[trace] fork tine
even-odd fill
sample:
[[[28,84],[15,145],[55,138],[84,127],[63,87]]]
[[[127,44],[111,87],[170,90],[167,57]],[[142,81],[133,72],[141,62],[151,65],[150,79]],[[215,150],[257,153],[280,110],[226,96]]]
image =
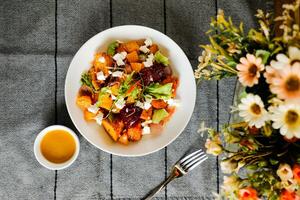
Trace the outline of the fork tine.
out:
[[[193,153],[186,156],[178,162],[180,163],[180,164],[184,162],[188,159],[195,155],[195,154],[203,152],[202,149],[200,149],[198,150]]]
[[[204,152],[200,152],[196,154],[189,158],[183,162],[180,163],[180,165],[184,166],[188,164],[199,157],[205,154]]]
[[[183,163],[179,164],[183,167],[186,167],[187,166],[195,160],[196,160],[204,156],[205,154],[206,153],[203,152],[199,153],[196,155],[190,158]]]
[[[185,169],[183,169],[187,172],[190,171],[196,167],[208,158],[207,155],[204,155],[199,158],[190,163],[186,166],[185,165]]]

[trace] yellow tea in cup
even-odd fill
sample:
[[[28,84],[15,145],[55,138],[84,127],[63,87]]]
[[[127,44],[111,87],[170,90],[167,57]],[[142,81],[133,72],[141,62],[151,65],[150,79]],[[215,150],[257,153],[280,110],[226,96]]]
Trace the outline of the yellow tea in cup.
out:
[[[74,154],[76,150],[76,144],[74,139],[70,133],[65,130],[52,130],[48,132],[47,132],[42,139],[40,145],[41,152],[44,157],[49,161],[53,163],[63,163],[71,159]]]

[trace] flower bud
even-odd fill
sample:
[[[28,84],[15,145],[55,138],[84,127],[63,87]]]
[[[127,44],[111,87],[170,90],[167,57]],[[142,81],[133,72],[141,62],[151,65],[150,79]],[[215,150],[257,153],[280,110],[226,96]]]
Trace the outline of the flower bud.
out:
[[[220,165],[221,167],[221,169],[224,173],[229,174],[233,173],[236,169],[238,167],[238,163],[234,160],[232,159],[228,159],[226,160],[222,160]]]
[[[205,145],[205,146],[207,149],[207,151],[205,151],[209,154],[211,154],[217,156],[222,153],[222,147],[218,142],[210,140],[211,139],[207,139]]]

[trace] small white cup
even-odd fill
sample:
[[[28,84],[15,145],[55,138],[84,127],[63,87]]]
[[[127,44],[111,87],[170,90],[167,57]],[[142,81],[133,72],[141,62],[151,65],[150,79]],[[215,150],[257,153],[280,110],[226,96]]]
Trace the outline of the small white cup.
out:
[[[41,165],[51,170],[59,170],[64,169],[70,166],[77,158],[79,153],[80,147],[79,140],[77,136],[70,128],[60,125],[52,125],[42,130],[37,136],[34,143],[34,153],[37,160]],[[74,139],[76,148],[75,151],[74,155],[70,159],[63,163],[53,163],[49,161],[45,158],[41,152],[40,144],[43,138],[48,132],[52,131],[54,130],[63,130],[68,132],[73,138]]]

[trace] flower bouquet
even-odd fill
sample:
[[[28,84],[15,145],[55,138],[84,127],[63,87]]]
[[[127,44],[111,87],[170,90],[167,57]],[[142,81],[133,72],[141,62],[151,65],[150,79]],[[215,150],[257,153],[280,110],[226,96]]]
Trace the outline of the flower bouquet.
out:
[[[248,33],[244,32],[242,23],[238,26],[234,25],[230,17],[225,18],[223,11],[219,11],[217,17],[212,19],[211,27],[208,32],[210,44],[201,46],[205,49],[199,59],[199,65],[195,73],[195,77],[200,80],[220,79],[232,76],[237,76],[242,89],[238,94],[236,102],[232,109],[233,120],[224,126],[220,133],[214,129],[206,128],[208,135],[206,144],[207,152],[216,156],[222,155],[221,168],[224,173],[229,175],[224,178],[224,183],[218,196],[219,199],[265,199],[300,200],[300,50],[299,11],[300,0],[296,0],[294,4],[283,5],[282,16],[275,18],[259,9],[256,15],[260,29],[250,29]],[[275,32],[277,25],[279,28]]]

